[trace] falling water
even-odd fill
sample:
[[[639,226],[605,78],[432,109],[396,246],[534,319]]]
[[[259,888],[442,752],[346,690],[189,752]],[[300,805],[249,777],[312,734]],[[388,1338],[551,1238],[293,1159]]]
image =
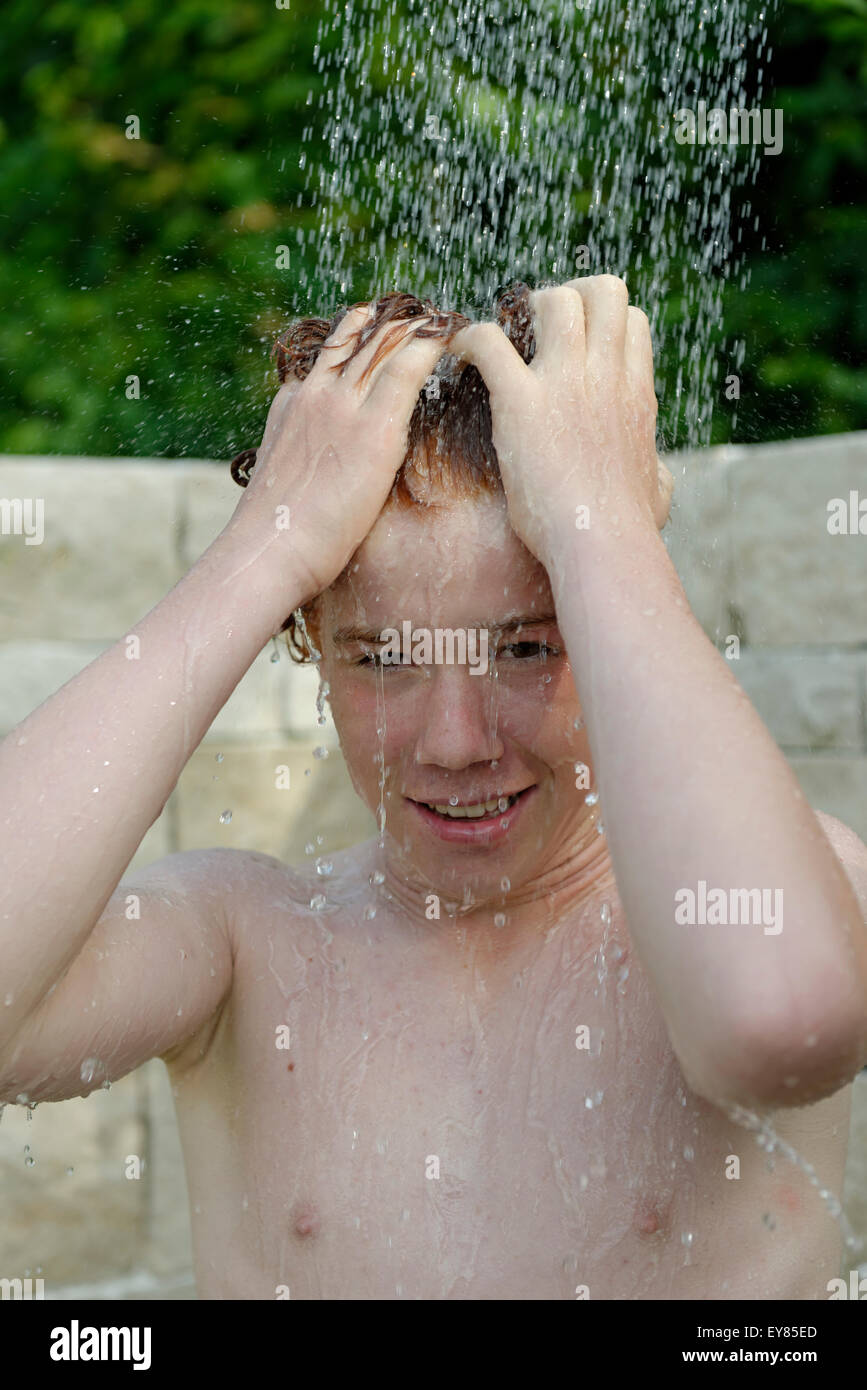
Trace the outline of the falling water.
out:
[[[770,1156],[777,1151],[803,1173],[826,1207],[830,1216],[838,1222],[844,1242],[848,1250],[857,1251],[860,1246],[844,1213],[840,1199],[824,1185],[812,1165],[797,1152],[793,1146],[776,1133],[768,1118],[739,1106],[732,1106],[727,1112],[730,1119],[754,1134],[757,1144]]]
[[[296,275],[291,313],[332,313],[336,305],[401,287],[475,317],[488,317],[497,291],[516,278],[533,285],[604,272],[621,275],[650,320],[655,348],[661,428],[668,448],[706,446],[723,378],[743,367],[747,343],[725,337],[722,312],[725,283],[747,284],[741,246],[760,226],[747,187],[757,181],[763,152],[760,144],[677,144],[673,116],[682,109],[761,110],[765,75],[769,67],[768,8],[753,8],[743,0],[711,0],[696,6],[685,0],[521,0],[409,1],[399,14],[390,0],[323,0],[314,55],[325,84],[303,134],[300,160],[312,213],[297,243],[315,247],[316,272]],[[777,1150],[804,1172],[853,1245],[838,1202],[820,1183],[813,1169],[760,1117],[733,1113],[769,1152]],[[377,682],[380,849],[385,835],[385,700],[381,670]],[[599,990],[607,991],[610,909],[605,905],[596,964]],[[621,994],[629,967],[618,965],[615,985]],[[496,716],[496,669],[491,670],[492,723]],[[587,1097],[588,1109],[602,1102],[602,1092]],[[590,808],[599,802],[595,788],[584,799]],[[695,1237],[691,1230],[680,1237],[687,1248]]]
[[[650,319],[659,364],[661,411],[674,445],[708,443],[715,395],[728,372],[740,369],[746,345],[722,337],[722,297],[725,279],[742,275],[743,230],[759,225],[750,201],[737,191],[756,180],[763,148],[757,144],[677,144],[673,114],[705,100],[708,109],[760,109],[765,71],[769,67],[768,11],[737,0],[662,3],[655,0],[520,0],[468,0],[455,4],[412,0],[398,15],[389,0],[324,0],[314,56],[325,86],[303,134],[300,160],[314,214],[297,241],[315,246],[316,276],[298,275],[295,311],[310,313],[316,303],[362,299],[398,285],[472,315],[488,316],[495,291],[513,279],[558,283],[582,274],[621,274]]]

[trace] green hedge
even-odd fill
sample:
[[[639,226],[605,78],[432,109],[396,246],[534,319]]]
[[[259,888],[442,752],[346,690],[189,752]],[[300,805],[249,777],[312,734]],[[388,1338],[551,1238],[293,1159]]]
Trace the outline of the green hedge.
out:
[[[305,128],[322,121],[315,99],[325,84],[313,52],[322,5],[304,0],[280,11],[261,0],[124,0],[117,4],[5,0],[0,140],[0,339],[6,385],[0,407],[0,446],[5,452],[224,458],[258,440],[274,378],[267,348],[294,308],[300,270],[318,290],[318,312],[332,311],[342,298],[316,280],[315,250],[297,251],[295,231],[317,226],[298,167]],[[786,0],[770,18],[775,59],[764,101],[785,111],[785,152],[763,162],[755,201],[762,225],[746,252],[748,284],[726,289],[726,334],[747,339],[742,395],[735,417],[720,393],[713,438],[755,440],[867,428],[867,198],[867,0]],[[278,242],[293,246],[292,272],[274,265]],[[125,381],[133,373],[141,379],[141,400],[126,400]],[[125,120],[134,113],[141,123],[141,140],[125,139]],[[350,297],[366,297],[362,270]],[[662,363],[667,385],[676,364]],[[361,208],[359,225],[373,216]]]

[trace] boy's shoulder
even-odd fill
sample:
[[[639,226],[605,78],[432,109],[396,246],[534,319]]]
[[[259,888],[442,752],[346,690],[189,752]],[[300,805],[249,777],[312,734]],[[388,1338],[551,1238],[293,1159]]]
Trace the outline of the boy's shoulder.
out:
[[[847,875],[860,904],[863,920],[867,926],[867,847],[856,831],[835,817],[824,812],[814,811],[828,841]]]
[[[362,844],[330,853],[322,849],[307,863],[292,865],[275,856],[259,851],[222,847],[176,855],[178,879],[188,879],[190,891],[200,879],[205,859],[210,887],[219,894],[230,929],[244,928],[245,934],[273,921],[275,912],[282,921],[323,916],[328,917],[356,893],[365,873],[369,852],[369,844]]]

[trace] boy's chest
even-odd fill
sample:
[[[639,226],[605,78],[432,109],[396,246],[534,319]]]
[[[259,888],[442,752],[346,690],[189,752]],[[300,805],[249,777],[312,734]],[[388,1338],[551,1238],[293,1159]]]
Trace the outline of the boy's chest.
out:
[[[689,1241],[709,1139],[639,974],[614,970],[601,980],[592,953],[581,961],[566,956],[519,973],[495,994],[472,974],[449,989],[435,989],[424,972],[365,973],[353,962],[309,960],[303,988],[285,988],[288,971],[277,968],[259,976],[260,1000],[237,1018],[232,1037],[249,1078],[241,1108],[249,1158],[260,1170],[262,1153],[280,1154],[257,1191],[268,1262],[294,1271],[293,1280],[323,1279],[333,1291],[296,1295],[339,1298],[338,1282],[360,1280],[380,1297],[528,1297],[575,1297],[575,1287],[587,1284],[591,1296],[648,1296],[661,1259],[675,1246],[678,1264],[689,1259]],[[265,1019],[276,1042],[262,1067]]]

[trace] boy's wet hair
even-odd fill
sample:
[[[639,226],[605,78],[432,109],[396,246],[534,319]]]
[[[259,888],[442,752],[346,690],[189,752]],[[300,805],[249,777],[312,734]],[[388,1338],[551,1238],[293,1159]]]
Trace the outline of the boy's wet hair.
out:
[[[477,368],[445,352],[434,369],[435,388],[428,381],[420,393],[410,421],[407,450],[387,502],[397,506],[425,505],[421,493],[431,483],[449,497],[470,498],[498,492],[502,486],[492,434],[489,394]],[[472,321],[463,313],[436,309],[430,301],[402,291],[392,291],[375,301],[373,317],[358,330],[354,347],[346,360],[329,368],[340,372],[387,323],[409,323],[412,319],[430,316],[430,322],[414,334],[419,337],[439,337],[448,340]],[[281,384],[291,380],[304,380],[312,370],[327,339],[356,304],[340,308],[331,319],[307,318],[298,320],[278,338],[272,350]],[[495,297],[495,318],[523,360],[529,363],[535,354],[535,339],[529,303],[530,285],[516,280]],[[298,616],[308,617],[313,603],[289,616],[283,626],[291,658],[299,662],[311,661],[313,654]],[[256,462],[256,449],[245,449],[231,463],[232,478],[241,486],[247,486]],[[393,335],[382,332],[382,352],[393,343]],[[364,375],[382,358],[378,348]]]

